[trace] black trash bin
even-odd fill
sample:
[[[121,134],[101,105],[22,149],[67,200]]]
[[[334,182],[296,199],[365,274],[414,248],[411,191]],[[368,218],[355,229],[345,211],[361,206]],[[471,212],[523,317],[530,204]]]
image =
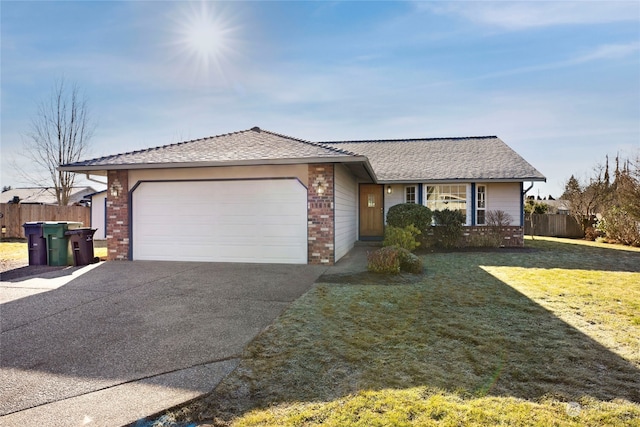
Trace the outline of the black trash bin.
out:
[[[71,251],[72,251],[74,266],[81,266],[90,264],[95,262],[94,255],[93,236],[97,229],[85,228],[77,228],[79,229],[69,230],[64,234],[69,237]]]
[[[47,247],[46,240],[43,236],[43,222],[28,222],[23,225],[28,242],[28,255],[29,265],[47,265]]]

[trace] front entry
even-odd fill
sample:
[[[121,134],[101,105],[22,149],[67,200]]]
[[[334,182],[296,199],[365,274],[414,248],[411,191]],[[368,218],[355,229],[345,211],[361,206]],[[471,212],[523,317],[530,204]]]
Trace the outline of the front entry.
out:
[[[384,192],[384,185],[362,184],[360,186],[359,208],[360,214],[359,216],[360,220],[360,238],[364,240],[369,239],[382,238],[384,234],[384,206],[383,202]]]

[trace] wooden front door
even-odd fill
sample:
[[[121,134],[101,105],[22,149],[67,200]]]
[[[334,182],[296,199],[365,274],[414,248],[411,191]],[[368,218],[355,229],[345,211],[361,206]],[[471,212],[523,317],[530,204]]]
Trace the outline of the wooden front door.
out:
[[[383,198],[384,186],[372,184],[360,184],[360,202],[359,206],[360,214],[360,238],[384,237],[384,211]]]

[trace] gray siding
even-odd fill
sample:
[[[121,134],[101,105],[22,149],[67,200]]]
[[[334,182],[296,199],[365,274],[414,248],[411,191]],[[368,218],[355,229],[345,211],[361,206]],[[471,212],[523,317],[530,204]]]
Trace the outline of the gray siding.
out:
[[[335,261],[337,261],[345,255],[349,250],[353,248],[354,244],[357,239],[358,189],[357,182],[347,169],[341,165],[336,165],[335,170],[335,241]]]
[[[512,183],[487,183],[487,210],[500,210],[509,214],[512,218],[511,225],[521,226],[524,224],[520,224],[521,215],[520,213],[521,205],[520,198],[521,200],[520,185],[517,181]]]

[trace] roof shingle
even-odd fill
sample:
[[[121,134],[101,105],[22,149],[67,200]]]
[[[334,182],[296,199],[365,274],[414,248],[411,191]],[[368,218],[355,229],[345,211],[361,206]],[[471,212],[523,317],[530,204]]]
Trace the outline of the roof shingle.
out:
[[[83,161],[61,166],[64,170],[79,171],[150,167],[154,168],[240,164],[280,163],[290,161],[350,162],[355,161],[370,164],[379,182],[419,182],[461,180],[545,180],[544,176],[496,136],[449,138],[311,142],[255,128],[247,130]]]
[[[290,137],[267,131],[255,127],[248,130],[183,142],[136,151],[82,161],[65,165],[65,167],[93,166],[154,165],[185,163],[215,163],[269,160],[353,157],[354,154],[341,149]]]
[[[368,158],[380,182],[402,181],[407,182],[419,182],[453,180],[545,180],[544,176],[500,139],[495,136],[478,137],[390,140],[348,141],[325,142],[326,145],[360,154]]]

